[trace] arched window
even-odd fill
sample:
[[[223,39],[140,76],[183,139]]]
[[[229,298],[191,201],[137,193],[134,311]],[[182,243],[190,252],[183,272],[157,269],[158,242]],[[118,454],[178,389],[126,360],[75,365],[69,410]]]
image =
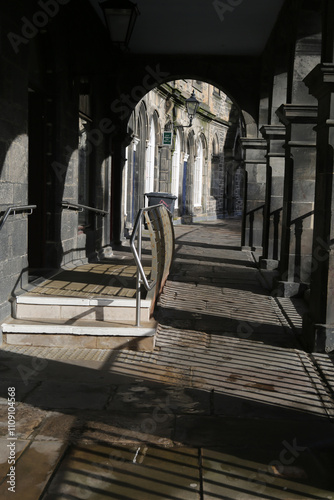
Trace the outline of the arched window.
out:
[[[199,139],[197,149],[197,154],[195,159],[194,172],[194,206],[201,206],[202,202],[202,184],[203,162],[203,144],[201,139]]]
[[[177,209],[178,207],[179,186],[180,168],[180,155],[181,149],[180,138],[180,134],[177,129],[175,140],[175,147],[174,152],[172,158],[172,181],[171,190],[172,194],[176,196],[174,208]]]
[[[150,123],[150,132],[148,145],[146,157],[145,182],[145,192],[148,193],[154,191],[154,165],[155,157],[156,137],[155,124],[153,116]]]
[[[213,137],[212,145],[211,166],[211,176],[210,191],[210,195],[218,199],[220,191],[219,192],[220,186],[220,170],[219,159],[220,161],[219,152],[219,144],[217,136]]]
[[[217,135],[215,135],[212,142],[212,154],[213,158],[217,157],[219,153],[219,141]]]

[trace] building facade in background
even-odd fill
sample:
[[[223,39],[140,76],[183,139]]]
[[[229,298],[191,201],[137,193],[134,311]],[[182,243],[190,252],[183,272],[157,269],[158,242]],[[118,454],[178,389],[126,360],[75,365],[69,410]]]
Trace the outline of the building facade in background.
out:
[[[130,118],[128,126],[129,144],[126,151],[126,164],[124,170],[123,216],[125,228],[131,228],[138,210],[148,202],[145,193],[157,192],[168,193],[175,196],[174,211],[174,223],[187,223],[199,220],[211,220],[242,215],[244,170],[241,157],[240,138],[242,131],[240,116],[232,102],[221,90],[207,83],[194,80],[178,80],[168,82],[147,93],[136,106]],[[184,101],[191,96],[193,90],[200,105],[190,128]],[[164,131],[171,131],[171,141],[169,145],[164,144]]]

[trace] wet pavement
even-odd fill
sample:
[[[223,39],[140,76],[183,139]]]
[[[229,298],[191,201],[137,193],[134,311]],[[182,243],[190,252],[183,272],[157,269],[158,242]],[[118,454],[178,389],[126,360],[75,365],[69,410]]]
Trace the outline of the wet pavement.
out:
[[[154,352],[114,351],[99,349],[2,346],[0,353],[1,369],[0,392],[0,497],[27,500],[105,500],[109,499],[128,500],[188,499],[192,500],[269,499],[334,499],[334,446],[333,415],[334,364],[332,355],[306,354],[300,346],[301,316],[306,307],[300,299],[282,299],[271,296],[267,288],[271,275],[258,270],[252,253],[240,251],[240,221],[228,220],[220,222],[176,227],[176,254],[172,270],[155,313],[159,323]],[[8,404],[8,391],[16,402]],[[11,470],[9,460],[14,460]]]

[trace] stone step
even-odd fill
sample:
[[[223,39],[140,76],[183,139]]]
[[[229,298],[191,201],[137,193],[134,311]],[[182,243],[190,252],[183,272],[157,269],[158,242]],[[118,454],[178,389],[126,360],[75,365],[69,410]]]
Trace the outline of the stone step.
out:
[[[16,319],[29,319],[38,318],[50,320],[77,320],[82,319],[86,320],[107,321],[135,321],[136,315],[136,300],[131,298],[88,298],[57,296],[53,297],[28,294],[17,296],[13,309],[13,317]],[[152,304],[152,300],[141,300],[141,321],[149,321],[151,313]]]
[[[120,349],[151,350],[154,348],[154,340],[157,324],[155,320],[142,322],[140,327],[135,327],[134,322],[128,321],[118,322],[78,320],[71,321],[61,320],[41,320],[41,318],[21,319],[16,319],[12,318],[1,325],[4,343],[10,345],[19,345],[75,347]]]

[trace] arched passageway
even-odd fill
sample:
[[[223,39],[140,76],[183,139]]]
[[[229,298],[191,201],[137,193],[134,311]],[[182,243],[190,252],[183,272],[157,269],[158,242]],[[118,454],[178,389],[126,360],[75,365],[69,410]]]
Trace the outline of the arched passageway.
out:
[[[170,191],[177,196],[177,217],[189,219],[242,213],[242,246],[260,257],[259,266],[276,270],[281,295],[311,295],[309,317],[305,318],[306,344],[309,349],[332,349],[333,335],[331,256],[332,209],[331,98],[331,83],[333,6],[331,1],[281,0],[249,2],[232,2],[224,13],[220,2],[213,2],[200,8],[191,10],[191,19],[196,27],[186,38],[178,19],[171,24],[174,36],[164,39],[165,22],[174,14],[171,8],[161,20],[161,31],[152,44],[147,37],[152,15],[149,0],[139,0],[143,9],[127,51],[110,43],[100,4],[95,0],[83,0],[78,11],[76,2],[62,1],[36,4],[31,0],[24,3],[13,0],[11,9],[3,6],[1,20],[5,36],[0,55],[6,79],[1,90],[1,184],[2,216],[18,202],[23,206],[35,198],[39,208],[29,221],[14,217],[3,229],[3,292],[0,305],[3,317],[11,312],[9,300],[17,284],[25,282],[31,264],[41,268],[41,273],[81,260],[98,260],[112,252],[111,245],[121,244],[125,226],[132,224],[146,189]],[[168,82],[190,77],[195,82],[206,82],[230,97],[235,106],[228,118],[230,122],[223,147],[219,133],[208,136],[205,123],[214,122],[209,110],[200,109],[203,130],[185,131],[180,128],[175,135],[175,150],[168,153],[159,148],[165,125],[162,115],[172,113],[172,119],[184,119],[173,114],[178,105],[176,92],[170,100],[174,108],[164,110],[143,108],[138,114],[135,106],[153,90],[166,92]],[[45,189],[41,197],[34,182],[36,178]],[[88,213],[78,216],[78,204]],[[242,198],[235,199],[236,190],[244,193]],[[185,2],[177,8],[186,10]]]
[[[136,0],[140,13],[127,48],[111,39],[102,10],[109,2],[94,0],[13,0],[0,3],[0,317],[4,343],[0,348],[3,410],[17,408],[17,445],[9,445],[17,451],[15,467],[3,456],[0,496],[9,496],[7,479],[17,478],[17,496],[36,498],[163,498],[276,498],[288,495],[306,499],[333,497],[333,359],[334,345],[334,186],[333,182],[334,118],[334,0],[171,0],[167,2]],[[158,328],[147,295],[140,311],[143,330],[135,324],[136,271],[126,237],[147,189],[170,191],[177,197],[176,218],[189,224],[175,224],[176,258],[157,307]],[[215,110],[202,105],[193,128],[177,127],[188,122],[182,108],[183,91],[169,92],[167,83],[182,79],[213,85],[212,103],[226,102],[219,92],[229,96],[235,107],[219,121]],[[160,149],[168,115],[174,127],[172,148]],[[34,257],[44,279],[29,286],[26,278]],[[34,221],[29,203],[40,206]],[[7,431],[15,432],[12,418]],[[206,220],[218,214],[226,218]]]
[[[197,80],[182,79],[166,82],[147,93],[137,104],[129,119],[127,130],[128,138],[125,156],[127,160],[124,170],[122,210],[124,214],[122,230],[126,232],[131,229],[134,222],[134,216],[140,206],[148,203],[147,193],[156,192],[165,193],[174,196],[173,213],[174,224],[198,221],[222,219],[228,217],[238,217],[242,216],[244,197],[243,189],[244,165],[240,150],[240,136],[244,135],[245,127],[242,114],[228,96],[217,87]],[[193,91],[200,104],[190,128],[185,103]],[[142,133],[144,121],[148,125],[147,138]],[[169,142],[165,143],[164,130],[171,134]],[[145,182],[140,182],[141,177]]]

